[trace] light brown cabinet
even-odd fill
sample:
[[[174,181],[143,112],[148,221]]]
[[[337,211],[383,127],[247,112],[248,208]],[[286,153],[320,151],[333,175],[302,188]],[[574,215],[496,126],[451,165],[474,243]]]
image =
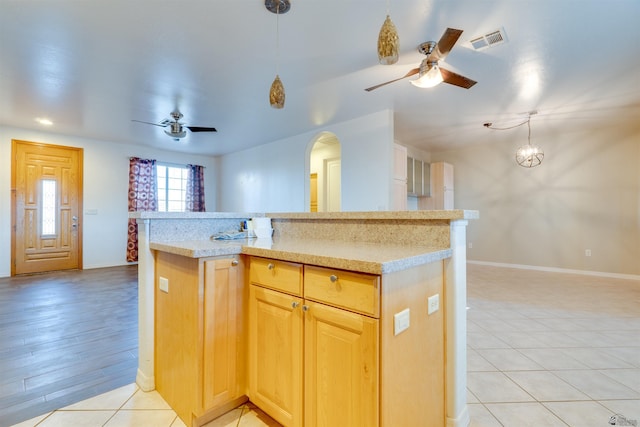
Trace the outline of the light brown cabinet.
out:
[[[244,343],[245,327],[242,310],[244,282],[242,258],[238,256],[221,258],[190,258],[158,251],[156,255],[155,302],[155,377],[156,389],[187,426],[199,425],[220,415],[246,401],[245,390],[245,356],[246,348]]]
[[[443,309],[427,315],[428,297],[438,294],[443,308],[443,262],[436,262],[381,276],[314,266],[288,263],[250,256],[249,280],[250,284],[249,319],[249,399],[284,426],[327,427],[339,425],[367,427],[409,425],[418,420],[429,426],[444,426],[444,334]],[[399,334],[394,334],[394,314],[407,309],[411,312],[411,327]]]
[[[252,257],[250,261],[249,342],[249,396],[252,402],[286,427],[295,426],[378,425],[378,351],[378,319],[321,303],[329,303],[371,313],[377,313],[379,276],[357,274],[348,272],[305,266],[303,274],[302,265]],[[298,275],[291,274],[299,266]]]
[[[412,425],[417,419],[429,426],[444,426],[444,318],[445,296],[443,291],[444,261],[439,261],[379,275],[328,268],[259,257],[189,258],[162,252],[156,252],[155,377],[157,390],[188,427],[201,425],[249,400],[286,427],[332,427],[338,425],[377,427]],[[410,311],[408,330],[395,334],[394,314]],[[428,315],[428,298],[437,295],[440,299],[440,309]]]

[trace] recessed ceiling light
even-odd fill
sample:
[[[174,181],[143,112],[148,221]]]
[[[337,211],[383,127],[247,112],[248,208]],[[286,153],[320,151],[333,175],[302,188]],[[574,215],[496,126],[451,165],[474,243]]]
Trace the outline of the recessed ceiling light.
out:
[[[40,124],[48,126],[53,125],[53,123],[50,119],[44,118],[39,118],[41,117],[34,119]]]

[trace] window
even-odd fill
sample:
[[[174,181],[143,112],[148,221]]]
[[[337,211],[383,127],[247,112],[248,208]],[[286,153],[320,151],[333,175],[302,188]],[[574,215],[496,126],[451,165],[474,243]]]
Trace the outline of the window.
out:
[[[188,174],[188,168],[184,167],[164,165],[157,163],[157,170],[158,207],[159,212],[186,212],[186,194]]]
[[[42,182],[42,220],[41,227],[43,236],[52,236],[56,234],[57,223],[56,210],[56,180],[44,179]]]

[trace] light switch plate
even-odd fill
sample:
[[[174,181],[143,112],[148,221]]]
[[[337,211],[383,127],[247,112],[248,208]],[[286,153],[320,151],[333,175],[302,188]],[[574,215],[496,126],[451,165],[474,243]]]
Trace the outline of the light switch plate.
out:
[[[428,298],[428,315],[430,315],[439,310],[439,294],[436,294]]]
[[[169,281],[168,279],[163,277],[159,277],[159,289],[164,292],[167,293],[169,292]]]
[[[394,315],[394,335],[397,335],[409,328],[410,324],[410,309],[408,308],[404,310],[395,314]]]

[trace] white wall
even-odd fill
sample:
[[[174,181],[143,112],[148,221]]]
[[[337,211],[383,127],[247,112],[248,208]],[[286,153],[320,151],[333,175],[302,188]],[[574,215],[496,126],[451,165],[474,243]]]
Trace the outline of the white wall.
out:
[[[83,215],[83,267],[87,269],[125,264],[126,236],[128,213],[128,175],[129,157],[154,158],[159,161],[183,164],[191,163],[205,166],[205,201],[208,212],[216,209],[216,166],[214,158],[156,150],[150,147],[134,145],[126,145],[8,127],[0,127],[0,277],[10,276],[11,244],[11,232],[10,228],[11,208],[10,188],[11,178],[11,139],[84,148],[84,162],[83,211],[97,209],[98,215]]]
[[[455,207],[480,210],[480,219],[469,222],[467,241],[474,246],[467,251],[469,260],[631,275],[640,275],[640,125],[631,122],[627,127],[589,128],[579,122],[571,132],[560,133],[553,129],[546,130],[540,126],[536,129],[536,141],[545,151],[544,162],[536,168],[526,169],[516,165],[514,158],[515,149],[527,141],[487,144],[456,150],[431,153],[431,161],[445,161],[454,165]],[[591,250],[591,257],[584,256],[586,248]]]
[[[309,210],[309,155],[316,136],[323,131],[334,133],[341,144],[342,179],[342,211],[388,210],[391,205],[393,146],[393,118],[391,110],[383,111],[246,150],[226,155],[220,159],[220,182],[225,183],[219,190],[218,206],[222,211],[249,212],[300,212]]]

